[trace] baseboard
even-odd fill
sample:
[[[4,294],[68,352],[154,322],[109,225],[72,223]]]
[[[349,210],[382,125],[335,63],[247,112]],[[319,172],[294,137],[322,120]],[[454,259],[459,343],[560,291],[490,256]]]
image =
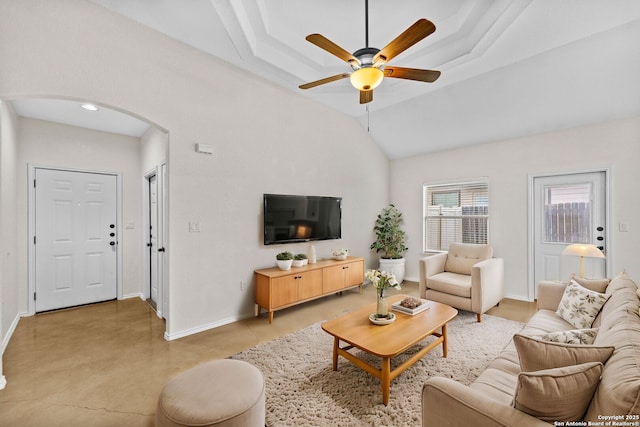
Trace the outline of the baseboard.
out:
[[[2,340],[0,352],[0,356],[4,354],[5,349],[6,349],[11,338],[17,327],[19,320],[19,319],[24,316],[19,313],[16,316],[11,324]]]
[[[181,338],[212,329],[255,316],[251,314],[245,314],[245,315],[223,319],[219,321],[188,329],[174,333],[170,334],[165,332],[164,336],[165,340],[170,341]]]
[[[138,297],[139,298],[143,301],[147,301],[142,293],[134,293],[132,294],[123,295],[122,297],[123,301],[125,299],[129,299]]]

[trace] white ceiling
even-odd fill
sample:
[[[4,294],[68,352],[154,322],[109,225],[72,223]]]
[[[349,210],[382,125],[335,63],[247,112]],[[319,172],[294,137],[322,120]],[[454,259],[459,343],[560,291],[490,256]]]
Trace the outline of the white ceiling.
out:
[[[537,133],[640,114],[640,0],[370,0],[369,5],[369,44],[380,49],[418,19],[427,18],[437,26],[434,33],[392,60],[390,65],[441,70],[441,78],[431,84],[397,79],[387,79],[375,90],[374,101],[366,107],[359,104],[358,93],[346,79],[307,90],[297,89],[299,84],[350,71],[347,64],[305,40],[307,34],[320,33],[350,52],[365,47],[364,0],[89,0],[126,17],[236,65],[276,84],[327,105],[357,119],[391,159]],[[18,113],[31,114],[24,105]]]

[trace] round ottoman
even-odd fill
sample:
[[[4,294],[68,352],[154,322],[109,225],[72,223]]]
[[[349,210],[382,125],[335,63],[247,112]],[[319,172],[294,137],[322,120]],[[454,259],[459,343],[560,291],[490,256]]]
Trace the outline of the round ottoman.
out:
[[[156,412],[156,427],[174,426],[256,426],[265,427],[265,387],[263,375],[256,367],[244,361],[224,359],[209,362],[196,366],[176,376],[165,385],[159,397]]]

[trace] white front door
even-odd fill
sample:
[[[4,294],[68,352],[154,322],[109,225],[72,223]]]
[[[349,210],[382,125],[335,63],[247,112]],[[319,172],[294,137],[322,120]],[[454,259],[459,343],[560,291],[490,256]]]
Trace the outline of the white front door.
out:
[[[580,274],[580,257],[561,256],[562,251],[571,243],[584,243],[596,245],[606,254],[607,239],[606,220],[606,179],[605,172],[591,172],[539,177],[533,179],[534,205],[534,285],[543,280],[568,280],[572,273]],[[606,277],[606,263],[604,259],[584,258],[585,277],[599,278]]]
[[[35,172],[35,307],[37,312],[114,299],[117,294],[117,177],[113,175],[37,168]]]

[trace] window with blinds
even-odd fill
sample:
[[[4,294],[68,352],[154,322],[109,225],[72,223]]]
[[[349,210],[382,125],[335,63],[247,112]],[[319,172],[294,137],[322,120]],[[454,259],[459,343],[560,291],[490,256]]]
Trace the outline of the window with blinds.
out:
[[[451,242],[487,244],[488,237],[489,199],[487,182],[470,182],[439,185],[425,185],[423,189],[424,213],[424,251],[447,251]]]

